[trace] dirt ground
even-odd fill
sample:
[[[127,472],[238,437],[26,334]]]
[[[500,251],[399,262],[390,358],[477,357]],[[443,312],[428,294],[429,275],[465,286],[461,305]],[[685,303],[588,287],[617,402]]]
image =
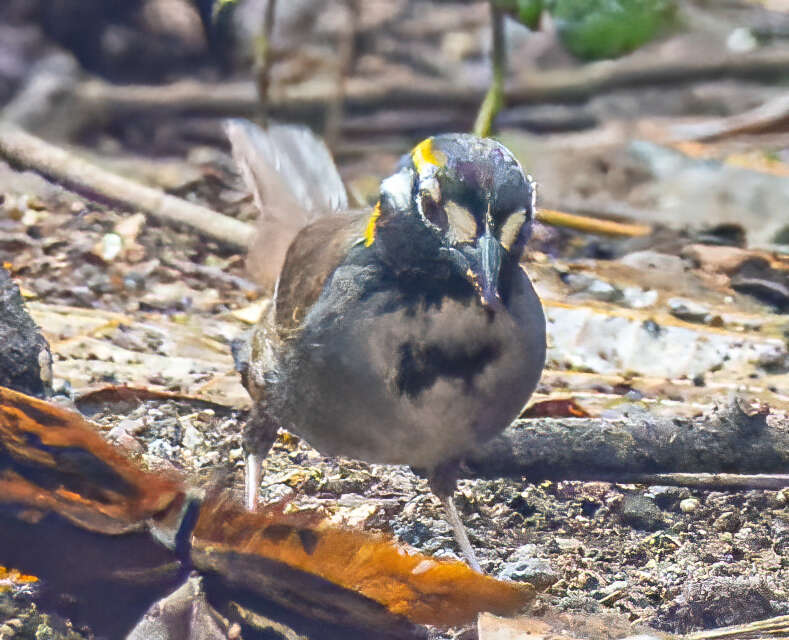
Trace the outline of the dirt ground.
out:
[[[545,304],[549,322],[549,361],[533,402],[570,397],[592,416],[637,420],[645,413],[697,417],[738,397],[770,406],[774,421],[789,429],[789,294],[786,208],[789,204],[789,141],[784,127],[692,145],[669,144],[654,132],[750,109],[786,91],[782,82],[730,78],[608,90],[586,99],[513,108],[502,114],[500,135],[538,181],[541,207],[597,214],[651,226],[651,233],[641,238],[615,238],[538,225],[523,262]],[[232,367],[229,342],[243,334],[268,294],[251,281],[242,255],[212,240],[74,194],[0,163],[0,260],[7,263],[54,353],[55,400],[83,411],[110,440],[149,469],[175,469],[200,486],[241,489],[243,456],[239,431],[249,405]],[[709,491],[677,487],[567,481],[535,484],[523,480],[461,480],[456,500],[485,573],[543,587],[532,614],[568,613],[607,621],[607,633],[577,624],[583,637],[614,637],[629,624],[680,634],[789,614],[789,490]],[[282,432],[267,461],[262,499],[320,513],[343,525],[393,533],[401,541],[435,556],[459,556],[438,500],[411,470],[324,457],[296,436]],[[243,220],[253,220],[256,211],[218,133],[218,120],[199,116],[172,120],[155,116],[80,133],[81,153],[122,174]],[[437,74],[436,51],[458,60],[443,69],[445,82],[461,76],[485,86],[485,58],[462,52],[484,40],[487,16],[483,2],[456,7],[439,2],[417,21],[412,7],[357,63],[360,77],[415,68],[427,78]],[[360,206],[374,199],[378,183],[423,131],[402,123],[415,120],[413,109],[372,114],[350,110],[336,154],[343,177]],[[114,384],[131,384],[183,394],[182,400],[80,403],[87,391]],[[730,30],[716,27],[702,37],[683,33],[634,56],[689,55],[701,44],[717,52]],[[512,47],[537,48],[544,69],[574,65],[549,42],[533,42],[515,32]],[[0,599],[0,623],[10,624],[36,598],[28,586]],[[392,54],[402,33],[416,34],[424,46]],[[435,637],[474,637],[469,628],[434,632]],[[18,637],[40,637],[30,621],[17,624]],[[298,73],[293,60],[278,71],[278,82]],[[756,20],[753,6],[744,3],[733,15]],[[9,100],[21,86],[11,75],[3,87]],[[442,19],[450,21],[441,42],[431,39]],[[455,112],[444,124],[464,125]],[[534,70],[524,63],[512,76]],[[714,257],[699,246],[721,249]]]

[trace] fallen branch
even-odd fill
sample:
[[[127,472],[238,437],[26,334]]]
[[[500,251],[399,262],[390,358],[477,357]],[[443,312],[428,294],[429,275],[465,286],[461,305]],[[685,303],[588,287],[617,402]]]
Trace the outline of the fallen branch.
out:
[[[779,490],[789,486],[789,474],[745,474],[723,473],[665,473],[663,474],[637,474],[620,478],[615,482],[622,483],[688,487],[705,490],[746,490],[750,489],[771,490]]]
[[[55,182],[88,198],[111,203],[133,211],[141,211],[165,222],[187,226],[204,235],[236,249],[245,250],[253,232],[251,225],[109,172],[61,148],[51,144],[8,123],[0,123],[0,156],[15,166],[34,171]],[[545,223],[586,232],[613,235],[644,235],[650,232],[650,226],[626,224],[548,210],[538,213],[538,218]],[[242,288],[246,288],[248,283],[238,281]]]
[[[579,101],[612,89],[722,78],[768,79],[786,75],[789,64],[789,49],[777,48],[744,55],[723,56],[716,59],[705,58],[673,60],[655,59],[645,63],[642,57],[592,63],[573,69],[525,75],[514,81],[506,92],[506,102],[510,107],[558,101]],[[204,83],[193,81],[181,81],[163,86],[113,85],[100,80],[89,80],[75,86],[76,107],[112,120],[143,112],[208,114],[218,116],[253,116],[259,111],[258,95],[253,82]],[[485,92],[433,79],[429,82],[415,82],[407,87],[379,78],[375,81],[358,77],[349,79],[346,91],[347,111],[370,111],[385,108],[432,108],[450,107],[475,112]],[[302,117],[307,113],[323,113],[337,91],[333,83],[285,87],[269,100],[270,113]]]
[[[789,638],[789,616],[779,616],[759,621],[738,625],[714,629],[684,635],[682,640],[754,640],[768,638]]]
[[[145,186],[107,171],[63,149],[32,135],[9,123],[0,123],[0,156],[15,166],[34,171],[59,184],[88,198],[113,204],[134,211],[141,211],[162,221],[186,226],[206,236],[236,249],[245,250],[253,231],[250,225],[150,187]]]
[[[527,478],[531,483],[543,480],[577,480],[666,484],[685,484],[706,488],[779,488],[789,484],[789,458],[789,421],[776,419],[768,422],[766,412],[746,412],[737,401],[716,411],[712,415],[694,419],[662,418],[646,414],[615,421],[599,419],[544,419],[516,421],[500,436],[466,459],[466,472],[469,477],[498,478],[502,477]],[[698,474],[723,474],[705,477]]]
[[[789,94],[782,94],[753,109],[732,116],[710,120],[698,123],[672,126],[670,130],[673,135],[673,141],[698,141],[716,139],[742,134],[756,134],[788,130],[789,126]]]

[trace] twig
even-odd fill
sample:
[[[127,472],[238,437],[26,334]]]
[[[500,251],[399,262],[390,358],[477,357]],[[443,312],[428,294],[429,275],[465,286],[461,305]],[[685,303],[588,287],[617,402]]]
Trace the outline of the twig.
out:
[[[789,128],[789,94],[782,94],[753,109],[728,117],[715,119],[699,123],[672,126],[670,130],[673,135],[673,141],[696,141],[716,139],[746,133],[764,133]]]
[[[620,483],[691,487],[699,489],[714,490],[726,489],[735,490],[746,489],[779,490],[789,486],[789,474],[744,474],[722,473],[665,473],[663,474],[637,474],[629,476],[623,476],[613,481]]]
[[[245,250],[253,232],[250,225],[150,187],[145,186],[112,173],[90,163],[61,148],[46,142],[9,123],[0,123],[0,155],[13,165],[32,170],[65,187],[92,199],[109,202],[134,211],[141,211],[165,222],[185,225],[204,235],[236,249]]]
[[[186,275],[199,276],[207,280],[216,282],[233,287],[243,292],[253,294],[257,294],[261,292],[261,287],[256,283],[248,279],[225,272],[221,268],[198,264],[186,261],[178,260],[161,254],[160,259],[162,263],[175,269]]]
[[[743,640],[758,639],[762,640],[767,638],[784,639],[789,638],[789,616],[784,615],[750,623],[708,630],[682,636],[682,640]]]
[[[568,228],[583,232],[605,235],[626,236],[630,237],[648,235],[652,230],[651,226],[636,224],[624,223],[548,209],[538,209],[536,217],[539,221],[550,225]]]

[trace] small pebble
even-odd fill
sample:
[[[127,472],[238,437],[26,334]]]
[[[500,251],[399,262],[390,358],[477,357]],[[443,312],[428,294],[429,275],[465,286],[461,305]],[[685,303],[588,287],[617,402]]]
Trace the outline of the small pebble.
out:
[[[700,501],[695,498],[687,498],[682,500],[679,504],[680,510],[684,513],[693,513],[698,509],[700,505]]]
[[[690,322],[699,322],[704,323],[710,321],[711,315],[708,308],[693,301],[682,298],[670,298],[667,303],[671,314],[680,319]]]
[[[738,514],[733,511],[729,511],[720,515],[714,522],[714,529],[721,532],[729,532],[729,533],[737,531],[741,525],[741,520]]]

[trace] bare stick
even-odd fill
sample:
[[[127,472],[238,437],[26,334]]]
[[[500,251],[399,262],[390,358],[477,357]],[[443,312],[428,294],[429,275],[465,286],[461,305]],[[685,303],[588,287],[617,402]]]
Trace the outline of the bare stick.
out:
[[[636,60],[606,61],[584,65],[577,69],[543,72],[514,79],[505,99],[510,106],[558,101],[574,101],[617,88],[656,85],[696,80],[727,78],[772,78],[785,73],[789,65],[789,51],[778,48],[745,55],[693,60]],[[146,111],[255,116],[259,109],[259,99],[254,82],[203,83],[192,81],[181,81],[165,86],[114,85],[98,80],[90,80],[77,85],[74,96],[75,104],[72,108],[89,109],[92,114],[98,113],[110,120]],[[347,84],[346,103],[349,109],[373,110],[387,108],[449,107],[469,112],[476,109],[483,97],[482,92],[438,81],[405,86],[379,78],[375,80],[355,78]],[[302,115],[306,112],[322,112],[335,92],[334,87],[316,91],[314,87],[295,87],[284,88],[281,96],[270,100],[269,105],[272,112]]]
[[[683,640],[753,640],[761,638],[789,638],[789,616],[784,615],[740,625],[719,628],[693,633],[683,636]]]
[[[537,220],[546,224],[568,228],[584,232],[605,235],[626,236],[630,237],[648,235],[653,229],[647,225],[623,223],[587,216],[548,209],[538,209],[536,216]]]
[[[619,483],[645,484],[654,485],[691,487],[699,489],[716,490],[725,489],[736,490],[749,489],[778,490],[789,487],[789,474],[745,474],[723,473],[664,473],[662,474],[638,474],[630,476],[623,476],[615,481]]]
[[[672,126],[673,140],[704,140],[717,139],[745,133],[763,133],[771,131],[785,129],[789,122],[789,94],[782,94],[753,109],[732,116],[710,120],[698,123]]]
[[[643,482],[659,484],[685,484],[707,488],[778,488],[789,485],[789,419],[776,416],[769,419],[764,412],[751,413],[743,409],[737,401],[702,418],[664,418],[645,414],[621,420],[585,419],[550,419],[518,420],[501,435],[468,457],[462,470],[470,477],[495,478],[499,477],[526,478],[531,482],[543,480],[596,480],[612,482]]]
[[[108,202],[133,211],[141,211],[164,222],[181,224],[233,248],[245,250],[253,232],[250,225],[150,187],[145,186],[107,171],[59,147],[55,146],[8,123],[0,123],[0,155],[13,165],[32,170],[69,189],[95,200]]]

